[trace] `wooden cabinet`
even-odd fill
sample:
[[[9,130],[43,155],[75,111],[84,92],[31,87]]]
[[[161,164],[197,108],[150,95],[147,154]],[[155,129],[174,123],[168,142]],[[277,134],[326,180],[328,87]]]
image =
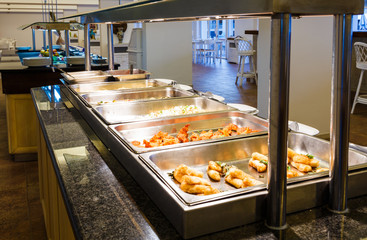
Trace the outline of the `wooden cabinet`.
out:
[[[61,192],[52,162],[50,155],[49,155],[47,146],[40,127],[38,124],[37,130],[39,134],[38,145],[38,157],[39,175],[40,193],[40,197],[44,215],[45,223],[48,239],[57,240],[62,240],[66,239],[70,240],[75,239],[73,231]]]
[[[30,94],[6,94],[6,109],[8,129],[8,135],[9,153],[12,154],[37,153],[37,147],[38,121],[34,107],[32,99]]]

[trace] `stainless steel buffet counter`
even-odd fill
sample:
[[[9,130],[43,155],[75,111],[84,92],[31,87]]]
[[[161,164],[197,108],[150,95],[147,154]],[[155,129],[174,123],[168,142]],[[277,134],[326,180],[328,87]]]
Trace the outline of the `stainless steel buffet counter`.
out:
[[[345,215],[333,215],[324,206],[287,216],[290,228],[282,231],[273,231],[265,227],[262,220],[265,216],[266,208],[264,202],[267,191],[261,188],[248,193],[233,189],[231,193],[238,192],[236,196],[200,203],[189,206],[183,203],[171,188],[160,179],[158,175],[153,173],[150,166],[158,166],[165,170],[161,162],[175,150],[159,151],[143,154],[141,159],[138,154],[134,154],[112,134],[102,142],[103,124],[97,117],[89,123],[79,114],[83,112],[77,110],[60,90],[58,86],[32,89],[32,94],[42,129],[63,195],[65,200],[77,239],[181,239],[176,230],[181,233],[185,230],[196,235],[212,232],[217,232],[197,239],[272,239],[282,237],[293,239],[358,238],[367,237],[367,226],[365,222],[367,196],[349,200],[350,213]],[[311,180],[291,183],[288,187],[288,212],[294,212],[327,203],[328,195],[328,178],[322,174]],[[350,159],[354,159],[349,175],[349,197],[355,197],[366,193],[360,183],[366,181],[365,156],[355,151],[350,151]],[[230,140],[223,143],[204,144],[183,148],[177,148],[174,160],[178,161],[186,156],[195,154],[184,150],[197,148],[209,150],[221,145],[230,145]],[[313,140],[313,137],[293,133],[290,138],[298,151],[310,152],[307,139]],[[317,154],[323,152],[328,142],[316,139],[318,148],[311,147],[315,156],[319,155],[320,159],[328,159],[327,154]],[[240,146],[248,139],[235,139],[233,143]],[[120,152],[110,151],[105,147],[114,144]],[[100,127],[91,129],[90,125],[95,121],[101,123]],[[148,165],[144,161],[153,161],[155,165]],[[247,223],[257,221],[253,224],[242,226]],[[234,218],[229,217],[231,213],[236,214]],[[180,222],[185,224],[177,229]],[[235,223],[240,227],[232,228]],[[257,142],[264,138],[259,136]],[[96,136],[97,131],[100,137]]]
[[[77,94],[70,88],[74,87],[67,85],[61,87],[61,97],[65,103],[70,101],[72,105],[67,104],[68,108],[77,109],[82,116],[98,137],[122,165],[144,190],[169,220],[182,237],[189,238],[255,222],[263,219],[266,211],[265,202],[267,195],[266,182],[266,174],[258,174],[247,164],[252,152],[256,151],[264,154],[268,154],[266,130],[267,124],[265,120],[228,109],[223,109],[219,112],[201,113],[195,115],[177,116],[152,121],[139,119],[120,125],[108,125],[96,110],[99,106],[87,105],[82,96]],[[212,122],[221,118],[227,119],[219,125],[227,122],[229,116],[236,118],[241,117],[253,122],[250,127],[258,127],[261,132],[242,136],[220,138],[213,141],[204,141],[184,143],[139,151],[131,145],[132,140],[139,140],[150,137],[159,130],[168,131],[172,129],[181,127],[185,122],[193,125],[195,130],[196,121],[200,120],[208,124],[209,129]],[[237,190],[223,181],[213,184],[222,192],[206,196],[200,196],[184,193],[174,181],[167,175],[178,165],[183,163],[198,170],[205,170],[209,160],[224,162],[233,165],[250,174],[264,184]],[[308,174],[289,180],[288,184],[287,213],[299,211],[319,206],[327,202],[329,178],[327,172]],[[296,133],[289,133],[289,147],[302,154],[311,154],[320,160],[320,167],[328,167],[329,155],[329,142],[305,135]],[[349,195],[354,197],[367,194],[367,190],[360,187],[358,182],[367,180],[367,155],[351,149],[349,155],[350,174],[349,187]],[[110,103],[102,105],[123,112],[130,103]],[[136,102],[136,109],[151,103],[161,102],[160,106],[165,106],[164,102],[170,102],[170,99],[158,100]],[[193,97],[183,97],[175,100],[177,104],[185,102]],[[235,123],[244,127],[248,123],[239,121]],[[224,106],[226,104],[215,102]],[[138,152],[148,152],[143,154]]]

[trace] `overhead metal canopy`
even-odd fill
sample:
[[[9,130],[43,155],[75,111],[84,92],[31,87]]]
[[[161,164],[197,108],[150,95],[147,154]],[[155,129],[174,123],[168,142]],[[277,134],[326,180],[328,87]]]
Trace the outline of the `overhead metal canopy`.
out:
[[[216,17],[230,18],[258,16],[268,16],[277,13],[289,13],[293,15],[318,15],[341,14],[363,14],[364,0],[264,0],[146,0],[117,6],[84,13],[77,14],[60,18],[63,19],[81,17],[81,23],[101,23],[130,22],[145,21],[149,22],[156,21],[174,21],[197,20],[205,20],[205,18]]]
[[[28,28],[30,28],[40,30],[82,30],[84,29],[84,25],[79,23],[61,22],[36,22],[34,23],[33,23],[21,26],[19,29],[24,30]]]

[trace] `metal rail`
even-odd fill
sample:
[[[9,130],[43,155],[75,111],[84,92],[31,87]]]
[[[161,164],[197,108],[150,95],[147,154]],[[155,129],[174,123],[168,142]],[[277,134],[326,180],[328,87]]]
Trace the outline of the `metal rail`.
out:
[[[107,28],[108,46],[108,62],[109,70],[114,70],[114,55],[113,38],[113,25],[111,24],[107,24]]]
[[[49,54],[50,62],[50,66],[53,66],[53,50],[52,35],[52,30],[48,30],[48,40]]]
[[[334,15],[334,22],[333,70],[332,93],[331,129],[330,140],[331,138],[331,150],[330,168],[329,209],[334,212],[341,213],[347,211],[348,162],[349,136],[350,104],[350,79],[351,59],[352,43],[351,20],[351,15]]]
[[[289,91],[290,50],[291,32],[291,14],[276,14],[272,16],[271,31],[271,60],[270,95],[269,134],[269,153],[268,186],[267,213],[267,219],[266,223],[269,228],[280,229],[287,228],[286,219],[287,181],[286,175],[287,165],[287,149],[288,127]]]
[[[85,52],[84,50],[85,56],[85,70],[87,71],[91,71],[91,67],[90,50],[90,26],[89,24],[85,24],[84,29],[84,46]]]

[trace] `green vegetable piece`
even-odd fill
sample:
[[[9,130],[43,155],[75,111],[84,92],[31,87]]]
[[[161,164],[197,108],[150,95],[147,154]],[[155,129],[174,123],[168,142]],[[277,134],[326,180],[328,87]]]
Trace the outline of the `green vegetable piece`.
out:
[[[266,165],[269,163],[265,160],[260,160],[260,162]]]
[[[287,170],[291,170],[291,167],[289,166],[287,166]]]
[[[313,159],[315,157],[313,155],[307,154],[306,155],[308,158]]]

